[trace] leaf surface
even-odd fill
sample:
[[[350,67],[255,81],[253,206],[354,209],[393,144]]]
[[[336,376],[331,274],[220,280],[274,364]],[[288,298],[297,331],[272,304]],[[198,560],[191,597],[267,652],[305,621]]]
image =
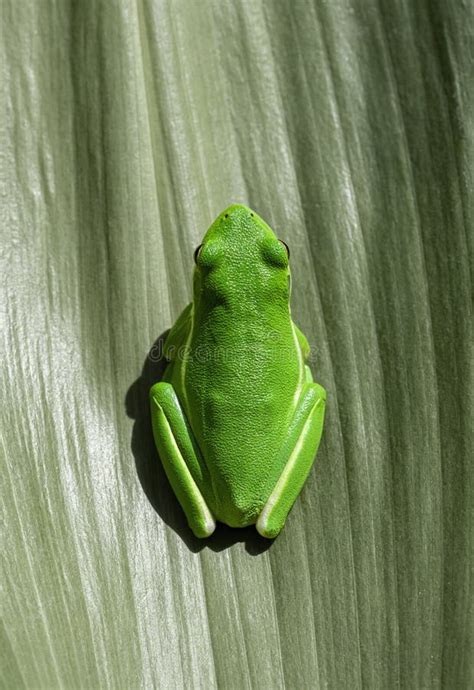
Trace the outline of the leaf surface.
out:
[[[2,423],[2,686],[6,688],[447,688],[474,687],[472,586],[473,424],[472,313],[474,14],[471,4],[451,1],[232,1],[6,2],[2,6],[1,58],[3,82],[0,171],[2,183]],[[291,249],[293,280],[292,313],[311,343],[314,376],[329,391],[325,431],[317,461],[280,537],[270,545],[248,530],[221,529],[206,543],[193,539],[155,456],[148,420],[147,390],[159,367],[149,350],[191,299],[192,252],[216,215],[232,202],[245,202],[264,217]]]

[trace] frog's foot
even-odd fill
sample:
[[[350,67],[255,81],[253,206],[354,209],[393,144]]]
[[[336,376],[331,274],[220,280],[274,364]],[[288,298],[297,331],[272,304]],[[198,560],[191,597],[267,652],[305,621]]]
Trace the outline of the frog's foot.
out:
[[[284,526],[287,516],[301,490],[310,470],[318,449],[323,427],[326,394],[324,389],[318,384],[307,382],[303,387],[287,437],[280,451],[286,460],[284,468],[256,523],[256,529],[263,536],[269,538],[275,538]]]
[[[185,513],[190,527],[197,537],[202,538],[210,536],[215,530],[216,522],[198,486],[196,479],[202,483],[208,481],[200,452],[189,424],[172,385],[163,381],[154,385],[150,391],[150,397],[153,432],[156,446],[169,481]]]

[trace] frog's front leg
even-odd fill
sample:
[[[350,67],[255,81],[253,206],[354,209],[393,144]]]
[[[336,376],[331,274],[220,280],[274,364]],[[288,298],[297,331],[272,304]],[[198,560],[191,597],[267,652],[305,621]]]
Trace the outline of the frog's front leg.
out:
[[[155,443],[167,476],[174,491],[186,515],[189,525],[196,536],[202,538],[210,536],[215,529],[216,522],[198,486],[209,480],[196,442],[188,421],[172,385],[161,381],[151,388],[150,393],[152,424]]]
[[[286,461],[283,470],[256,523],[256,528],[261,535],[268,538],[273,538],[278,535],[285,523],[288,514],[300,492],[311,468],[319,445],[323,427],[326,393],[323,387],[312,382],[311,372],[306,366],[306,382],[303,386],[289,430],[287,437],[282,446],[281,452]]]

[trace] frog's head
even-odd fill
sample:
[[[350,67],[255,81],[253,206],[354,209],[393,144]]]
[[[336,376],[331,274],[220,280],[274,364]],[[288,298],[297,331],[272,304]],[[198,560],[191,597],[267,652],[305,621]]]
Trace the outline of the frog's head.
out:
[[[280,308],[288,310],[290,291],[289,251],[287,245],[278,239],[270,227],[253,211],[244,205],[234,204],[225,209],[216,219],[206,233],[201,244],[195,251],[194,294],[195,305],[204,307],[219,304],[229,307],[241,307],[257,311],[269,307],[276,309]]]

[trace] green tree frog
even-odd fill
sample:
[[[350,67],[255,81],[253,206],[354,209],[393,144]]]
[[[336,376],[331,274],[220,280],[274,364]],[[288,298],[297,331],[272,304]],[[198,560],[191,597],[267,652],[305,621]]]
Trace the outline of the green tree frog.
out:
[[[173,325],[164,343],[164,355],[169,362],[162,380],[151,387],[150,394],[153,433],[157,449],[166,473],[194,534],[201,538],[211,536],[217,520],[233,527],[242,527],[254,524],[261,535],[272,539],[280,532],[312,466],[322,434],[326,395],[323,387],[314,382],[308,365],[309,345],[304,335],[292,321],[290,307],[290,273],[288,248],[255,212],[243,205],[234,204],[221,213],[209,228],[196,252],[193,279],[193,299]]]

